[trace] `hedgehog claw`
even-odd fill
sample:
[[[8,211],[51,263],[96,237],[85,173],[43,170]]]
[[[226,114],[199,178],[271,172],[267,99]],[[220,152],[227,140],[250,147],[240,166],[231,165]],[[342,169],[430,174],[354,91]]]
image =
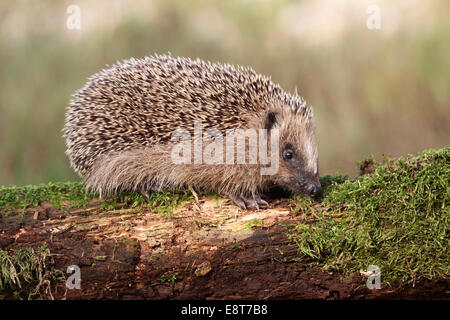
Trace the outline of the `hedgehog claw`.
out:
[[[259,195],[255,195],[254,198],[257,204],[263,206],[268,206],[268,202],[262,199]]]
[[[147,190],[143,188],[140,188],[139,191],[140,194],[144,196],[148,201],[149,198],[149,194]]]
[[[266,206],[269,204],[258,195],[250,196],[250,197],[242,195],[229,195],[230,199],[238,206],[243,209],[253,208],[257,210],[259,210],[261,205],[262,206]]]
[[[163,193],[164,191],[164,189],[158,186],[154,186],[150,187],[150,190],[156,193]]]
[[[140,194],[141,193],[148,201],[150,196],[149,190],[147,188],[141,187],[139,190]],[[150,188],[149,187],[150,191],[157,193],[161,193],[165,191],[160,187],[156,186],[152,186]]]

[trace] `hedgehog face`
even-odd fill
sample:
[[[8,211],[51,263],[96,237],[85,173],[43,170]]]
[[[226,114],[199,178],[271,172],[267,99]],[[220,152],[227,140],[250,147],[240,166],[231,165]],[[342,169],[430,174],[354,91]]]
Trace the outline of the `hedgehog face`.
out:
[[[271,122],[274,122],[268,128],[277,126],[280,131],[279,156],[280,154],[278,173],[272,177],[272,182],[293,192],[303,194],[315,198],[321,194],[321,188],[319,180],[318,163],[318,155],[314,124],[312,119],[303,117],[286,113],[283,117],[271,115]]]
[[[310,153],[312,150],[304,150],[305,144],[310,142],[306,142],[300,147],[294,147],[291,143],[287,143],[281,146],[280,155],[280,164],[279,173],[275,179],[275,183],[290,190],[290,191],[307,195],[314,198],[318,197],[321,192],[321,188],[319,180],[319,176],[317,167],[318,163],[317,157]]]

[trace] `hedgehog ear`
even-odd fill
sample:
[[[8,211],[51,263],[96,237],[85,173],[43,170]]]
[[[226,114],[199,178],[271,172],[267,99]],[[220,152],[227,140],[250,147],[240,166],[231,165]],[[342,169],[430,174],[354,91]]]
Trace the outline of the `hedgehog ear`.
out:
[[[271,130],[276,123],[276,113],[272,112],[268,112],[266,116],[265,122],[264,124],[264,128],[268,130]]]

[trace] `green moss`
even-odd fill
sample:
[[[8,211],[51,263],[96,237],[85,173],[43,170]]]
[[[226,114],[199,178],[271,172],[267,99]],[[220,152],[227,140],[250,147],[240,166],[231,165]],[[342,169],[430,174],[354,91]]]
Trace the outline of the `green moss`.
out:
[[[258,227],[263,226],[263,220],[259,219],[254,219],[250,220],[247,224],[246,222],[246,226],[247,228],[252,230],[254,227]]]
[[[292,211],[296,214],[303,213],[309,215],[313,215],[315,214],[315,210],[313,206],[313,201],[311,198],[301,195],[295,195],[289,200],[291,207],[291,211]]]
[[[315,216],[317,211],[314,207],[314,201],[309,197],[301,195],[294,195],[289,201],[291,206],[291,210],[296,214],[303,213],[307,215]],[[333,175],[325,175],[320,177],[320,182],[323,189],[322,198],[327,196],[331,189],[330,187],[344,182],[350,178],[346,175],[337,174]]]
[[[120,207],[125,208],[140,208],[146,206],[155,212],[169,215],[173,214],[174,209],[182,203],[193,199],[192,193],[188,190],[167,190],[161,193],[150,193],[148,199],[138,193],[121,193],[106,199],[101,209],[110,210]]]
[[[344,182],[349,179],[348,175],[336,174],[334,175],[325,175],[320,177],[320,182],[322,187],[325,188],[326,188],[334,184],[339,184]]]
[[[68,183],[52,183],[36,185],[30,185],[19,187],[15,186],[3,187],[5,186],[0,187],[0,208],[8,212],[19,210],[23,212],[29,206],[38,207],[40,202],[46,200],[50,202],[54,207],[62,210],[66,208],[63,203],[67,201],[71,203],[70,207],[85,207],[94,196],[94,195],[85,191],[84,184],[67,182]]]
[[[65,183],[52,183],[36,185],[36,186],[31,185],[19,187],[15,186],[4,187],[0,187],[0,209],[6,213],[15,212],[24,213],[27,207],[38,207],[42,201],[48,201],[56,208],[64,212],[71,208],[85,208],[89,203],[89,201],[99,196],[85,190],[84,184],[80,182],[77,183],[67,182]],[[145,206],[158,213],[172,214],[175,207],[183,202],[192,200],[192,194],[187,190],[168,190],[162,193],[151,193],[148,199],[137,193],[120,193],[104,199],[101,210],[111,210],[119,208],[141,208]]]
[[[99,261],[106,261],[107,257],[108,256],[96,256],[95,255],[94,260]]]
[[[437,151],[429,150],[409,159],[388,160],[381,164],[374,164],[374,173],[358,177],[354,181],[348,180],[340,184],[332,184],[328,189],[322,205],[325,209],[317,214],[318,221],[310,225],[298,224],[289,234],[290,239],[298,244],[300,254],[315,259],[328,270],[334,270],[349,274],[363,270],[372,264],[381,268],[381,274],[384,284],[396,281],[403,283],[414,283],[422,279],[436,280],[443,279],[449,280],[450,270],[449,238],[450,224],[450,213],[448,205],[450,198],[450,148],[445,148]]]
[[[12,292],[18,299],[37,299],[41,298],[45,295],[51,295],[52,290],[51,286],[58,282],[65,282],[65,275],[63,271],[54,268],[54,261],[52,255],[45,244],[36,250],[32,248],[13,249],[8,251],[0,249],[0,299],[4,293]]]
[[[161,283],[169,283],[173,285],[178,279],[179,273],[177,272],[173,273],[168,273],[161,275],[160,280]]]

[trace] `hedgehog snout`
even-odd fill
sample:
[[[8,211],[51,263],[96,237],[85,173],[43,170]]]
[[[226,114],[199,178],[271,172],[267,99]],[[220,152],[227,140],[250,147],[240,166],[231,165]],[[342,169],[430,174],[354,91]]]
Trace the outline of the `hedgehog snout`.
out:
[[[303,179],[298,179],[294,180],[291,180],[291,182],[288,187],[292,192],[300,193],[304,195],[308,196],[312,198],[317,199],[321,196],[322,190],[322,188],[319,182],[306,181]]]
[[[310,185],[307,189],[308,196],[310,196],[312,198],[316,199],[320,197],[322,191],[322,187],[319,185]]]

